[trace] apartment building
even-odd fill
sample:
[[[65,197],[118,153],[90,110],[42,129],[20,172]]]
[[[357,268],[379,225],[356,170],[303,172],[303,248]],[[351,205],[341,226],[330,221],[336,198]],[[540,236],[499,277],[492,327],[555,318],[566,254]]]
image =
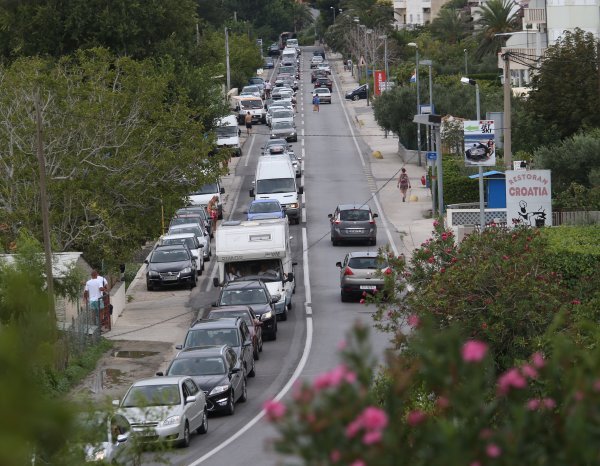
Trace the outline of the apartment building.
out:
[[[449,0],[393,0],[394,14],[394,24],[397,29],[410,29],[416,26],[422,26],[430,23],[437,15],[442,6]]]

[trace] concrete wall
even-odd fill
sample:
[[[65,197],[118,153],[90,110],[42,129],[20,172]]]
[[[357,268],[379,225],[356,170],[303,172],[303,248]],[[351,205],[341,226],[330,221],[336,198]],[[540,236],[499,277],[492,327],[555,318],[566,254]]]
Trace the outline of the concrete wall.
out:
[[[115,285],[110,291],[110,301],[113,306],[112,321],[111,321],[113,326],[125,308],[126,302],[125,283],[122,281]]]

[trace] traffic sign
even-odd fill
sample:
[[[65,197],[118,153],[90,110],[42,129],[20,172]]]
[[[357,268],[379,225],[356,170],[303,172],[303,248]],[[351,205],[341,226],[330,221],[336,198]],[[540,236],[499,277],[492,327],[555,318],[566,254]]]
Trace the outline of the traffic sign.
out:
[[[358,66],[363,67],[361,66],[366,66],[366,62],[363,56],[361,56],[359,61]]]
[[[427,152],[426,154],[427,160],[429,160],[433,161],[437,160],[437,152]]]

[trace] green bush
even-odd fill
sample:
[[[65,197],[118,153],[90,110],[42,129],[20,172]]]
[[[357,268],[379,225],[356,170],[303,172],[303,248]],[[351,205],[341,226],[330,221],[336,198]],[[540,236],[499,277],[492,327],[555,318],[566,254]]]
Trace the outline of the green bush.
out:
[[[465,167],[462,159],[444,155],[443,164],[443,179],[444,201],[446,205],[462,203],[477,202],[479,198],[478,183],[478,179],[470,179],[468,176],[474,171]]]

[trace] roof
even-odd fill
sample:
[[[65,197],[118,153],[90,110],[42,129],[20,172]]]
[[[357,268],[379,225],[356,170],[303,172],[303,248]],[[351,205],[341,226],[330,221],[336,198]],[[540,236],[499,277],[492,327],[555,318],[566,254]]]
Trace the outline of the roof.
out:
[[[213,312],[217,313],[222,312],[220,313],[231,312],[243,312],[248,311],[252,312],[252,310],[251,306],[247,305],[233,305],[231,306],[222,306],[212,309],[211,309],[210,313],[214,313]]]
[[[59,279],[65,277],[70,269],[75,266],[80,258],[83,260],[82,252],[57,252],[52,254],[53,263],[52,264],[52,271],[53,277]],[[14,254],[0,254],[0,260],[5,262],[8,264],[14,264],[16,255]],[[40,256],[44,256],[41,253]]]
[[[486,178],[503,178],[505,177],[505,173],[500,171],[492,170],[493,171],[483,172],[483,177]],[[475,175],[470,175],[469,178],[474,179],[475,179],[479,178],[479,174],[473,174]]]
[[[174,359],[188,358],[195,357],[201,355],[221,355],[226,348],[228,348],[228,345],[215,345],[211,346],[202,346],[185,348],[178,353]]]
[[[228,289],[242,289],[253,288],[257,287],[263,288],[263,283],[259,280],[249,280],[237,279],[239,280],[230,281],[225,285],[223,289],[227,288]]]
[[[191,326],[189,330],[196,330],[202,328],[237,328],[237,319],[223,319],[219,318],[217,319],[199,319]]]
[[[260,203],[273,203],[280,204],[278,200],[274,199],[254,199],[251,203],[251,204]]]
[[[370,210],[370,206],[367,204],[342,204],[338,205],[339,210]]]
[[[355,252],[350,252],[348,255],[351,257],[378,257],[379,252],[375,251],[353,251]]]
[[[182,379],[188,378],[188,376],[158,376],[156,377],[139,380],[131,384],[134,386],[147,386],[158,385],[179,384]]]

